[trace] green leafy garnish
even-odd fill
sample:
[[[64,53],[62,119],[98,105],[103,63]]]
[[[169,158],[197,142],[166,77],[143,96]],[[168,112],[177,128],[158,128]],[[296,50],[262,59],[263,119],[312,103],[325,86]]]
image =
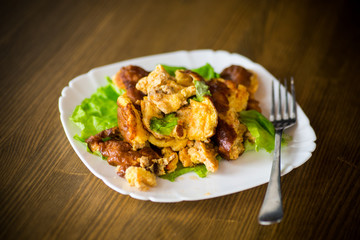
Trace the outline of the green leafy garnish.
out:
[[[186,68],[185,67],[175,66],[171,66],[162,64],[162,65],[167,72],[172,76],[176,76],[175,75],[176,70],[180,69],[181,70],[186,70]]]
[[[80,136],[76,135],[73,137],[79,141],[83,141],[89,137],[98,133],[106,129],[111,128],[117,126],[117,98],[125,92],[125,90],[120,90],[112,83],[111,79],[107,77],[108,82],[109,81],[108,85],[98,88],[96,92],[89,98],[84,99],[81,104],[76,107],[70,119],[73,122],[80,128],[81,132]]]
[[[203,101],[203,97],[206,95],[211,96],[210,89],[209,91],[209,86],[204,82],[203,81],[199,81],[195,80],[194,83],[196,90],[196,97],[194,98],[193,99],[199,102]]]
[[[244,124],[245,124],[251,134],[255,139],[255,150],[257,151],[261,148],[262,148],[269,152],[273,151],[274,147],[274,139],[275,131],[273,126],[271,122],[267,119],[260,113],[254,110],[250,110],[248,111],[244,111],[240,112],[240,121]]]
[[[244,111],[240,112],[240,121],[245,124],[248,129],[250,133],[255,139],[255,144],[251,144],[249,141],[245,142],[245,146],[247,150],[253,148],[257,151],[262,148],[269,152],[274,151],[275,130],[273,124],[265,117],[260,113],[254,110],[250,110],[248,111]],[[282,143],[286,144],[291,138],[287,135],[283,133]]]
[[[174,182],[176,178],[184,174],[191,172],[195,172],[198,176],[202,178],[206,177],[208,172],[205,165],[204,164],[200,164],[193,167],[185,167],[180,163],[179,162],[176,169],[174,172],[168,173],[159,177],[166,179],[172,182]]]
[[[175,113],[170,113],[172,114],[168,114],[163,118],[157,118],[155,117],[151,118],[150,123],[150,129],[161,134],[166,135],[170,135],[171,132],[177,124],[178,122],[178,118],[177,118]]]
[[[217,78],[221,76],[213,70],[215,69],[208,63],[205,64],[205,65],[195,69],[191,69],[191,71],[198,73],[201,76],[206,80],[209,80],[213,78]],[[175,76],[175,71],[179,69],[183,70],[187,70],[186,69],[185,67],[177,66],[171,66],[162,64],[162,65],[164,68],[171,76]]]
[[[194,69],[192,69],[192,71],[197,73],[202,76],[205,80],[211,80],[212,78],[216,78],[220,77],[220,75],[214,71],[213,67],[208,63],[207,62],[204,66]]]

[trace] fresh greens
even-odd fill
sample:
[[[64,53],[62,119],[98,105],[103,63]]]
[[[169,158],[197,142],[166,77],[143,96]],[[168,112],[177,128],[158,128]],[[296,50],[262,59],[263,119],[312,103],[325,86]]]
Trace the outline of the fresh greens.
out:
[[[205,64],[205,65],[195,69],[191,69],[191,71],[198,73],[201,76],[206,80],[209,80],[213,78],[217,78],[221,76],[219,74],[215,72],[214,68],[208,63]],[[179,66],[171,66],[162,64],[162,65],[167,72],[172,76],[175,76],[175,71],[179,69],[185,70],[186,68]]]
[[[102,131],[109,128],[113,127],[117,125],[117,98],[125,92],[125,90],[120,90],[112,83],[111,79],[107,77],[108,85],[98,88],[96,92],[89,98],[84,99],[81,104],[76,107],[70,119],[73,122],[80,128],[81,132],[80,136],[76,135],[75,134],[74,138],[80,141],[84,141],[85,139]]]
[[[248,129],[251,134],[255,139],[255,150],[257,151],[261,148],[265,149],[266,151],[271,152],[274,148],[274,141],[275,131],[273,126],[269,120],[265,118],[262,114],[254,110],[250,110],[248,111],[244,111],[240,112],[240,121],[247,126]]]
[[[180,163],[179,162],[176,169],[174,172],[168,173],[159,177],[166,179],[172,182],[174,182],[176,178],[180,176],[189,172],[195,172],[198,176],[202,178],[206,177],[208,172],[205,165],[203,164],[196,165],[193,167],[185,167]]]
[[[171,66],[162,64],[162,65],[164,68],[166,72],[168,72],[171,76],[175,76],[176,69],[177,70],[186,70],[186,68],[185,67],[175,66]]]
[[[217,73],[215,71],[212,66],[208,63],[205,64],[205,65],[196,69],[192,69],[192,71],[197,73],[202,76],[205,80],[211,80],[213,78],[217,78],[221,76]]]
[[[210,89],[209,91],[209,86],[204,82],[203,81],[199,81],[195,80],[194,83],[196,90],[196,97],[194,98],[193,99],[200,102],[203,101],[203,97],[206,95],[211,96]]]
[[[257,152],[262,148],[269,152],[274,151],[274,145],[275,131],[273,126],[271,122],[265,117],[260,113],[254,110],[250,110],[248,111],[244,111],[240,112],[240,121],[247,126],[250,133],[255,139],[255,145],[248,142],[245,142],[246,149],[250,149],[254,147]],[[286,144],[290,139],[289,135],[284,134],[282,139],[282,143]]]
[[[171,132],[177,124],[178,122],[178,118],[177,118],[175,113],[170,113],[172,114],[168,114],[163,118],[157,118],[155,117],[151,118],[150,123],[150,129],[161,134],[166,135],[170,135]]]

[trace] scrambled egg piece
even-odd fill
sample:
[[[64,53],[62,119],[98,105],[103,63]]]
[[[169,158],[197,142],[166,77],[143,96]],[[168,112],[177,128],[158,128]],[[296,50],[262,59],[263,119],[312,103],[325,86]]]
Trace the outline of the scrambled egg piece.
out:
[[[176,82],[174,78],[169,75],[161,65],[157,65],[155,70],[148,75],[148,76],[143,78],[136,84],[136,88],[148,96],[149,100],[159,109],[166,114],[177,111],[181,107],[187,104],[187,99],[191,96],[196,95],[196,90],[194,85],[186,87],[182,86]]]
[[[176,70],[175,73],[175,81],[179,84],[183,86],[192,86],[194,81],[195,80],[199,81],[203,81],[204,79],[198,74],[189,70]]]
[[[224,80],[224,82],[229,89],[230,89],[230,93],[228,96],[229,106],[229,110],[237,113],[242,111],[246,109],[249,97],[249,94],[245,86],[239,84],[236,88],[236,86],[233,82]]]
[[[145,147],[149,136],[149,133],[144,129],[139,111],[135,108],[130,99],[126,96],[120,96],[117,100],[118,107],[117,112],[118,110],[118,124],[121,135],[123,136],[126,142],[130,143],[134,151],[135,150]]]
[[[195,141],[195,142],[191,147],[191,145],[183,149],[179,152],[179,158],[182,163],[184,167],[189,167],[202,163],[206,166],[207,170],[211,172],[215,172],[218,168],[219,161],[215,158],[217,154],[212,144],[206,143],[199,141]]]
[[[141,99],[140,106],[141,106],[142,120],[143,124],[147,131],[148,131],[157,138],[159,138],[160,139],[168,137],[161,134],[151,130],[150,126],[150,122],[153,117],[159,118],[163,118],[163,116],[162,112],[156,107],[157,106],[150,101],[149,101],[148,97],[144,97],[142,101]]]
[[[188,139],[183,139],[169,138],[159,139],[154,136],[155,135],[150,134],[149,139],[148,139],[150,143],[158,147],[162,148],[166,147],[170,147],[173,151],[179,151],[187,145]]]
[[[175,152],[170,149],[172,148],[163,148],[162,150],[162,154],[163,154],[165,158],[169,159],[168,162],[168,163],[165,168],[166,172],[169,173],[175,171],[176,167],[177,169],[177,164],[179,160],[178,154]]]
[[[218,114],[213,103],[208,97],[204,97],[204,100],[201,102],[190,100],[190,104],[182,108],[176,113],[179,118],[179,123],[182,124],[185,130],[186,138],[192,140],[205,141],[215,134],[216,127],[218,122]]]
[[[132,167],[130,167],[126,169],[125,178],[128,182],[130,186],[134,186],[143,191],[146,191],[150,188],[148,187],[152,187],[156,186],[156,175],[151,172],[146,170],[145,168],[130,166]]]

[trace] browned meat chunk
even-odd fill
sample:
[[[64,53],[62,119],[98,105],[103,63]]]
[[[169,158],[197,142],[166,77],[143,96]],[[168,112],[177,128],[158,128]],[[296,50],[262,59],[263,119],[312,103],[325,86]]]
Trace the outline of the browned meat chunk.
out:
[[[224,69],[220,75],[223,79],[229,80],[233,82],[238,86],[238,85],[242,85],[246,87],[248,92],[249,92],[249,101],[247,110],[252,109],[259,111],[260,113],[261,111],[258,101],[256,101],[254,95],[258,88],[258,86],[259,82],[256,74],[248,70],[241,66],[236,65],[232,65],[229,67]]]
[[[94,152],[100,151],[100,146],[99,144],[103,142],[103,139],[108,139],[108,138],[117,140],[121,140],[121,135],[118,127],[112,127],[114,128],[107,129],[95,135],[91,136],[87,139],[86,138],[86,143],[88,143],[88,146],[91,151]]]
[[[117,108],[118,116],[118,124],[121,135],[125,138],[123,139],[132,145],[133,150],[145,147],[147,141],[150,134],[144,129],[139,111],[136,109],[128,97],[124,96],[120,96],[117,101],[118,109]]]
[[[124,177],[126,169],[131,166],[140,166],[140,163],[138,159],[145,156],[149,159],[156,159],[160,158],[159,154],[149,147],[145,147],[137,151],[134,151],[129,143],[119,140],[120,136],[117,128],[113,128],[111,129],[105,130],[93,136],[89,137],[86,141],[88,144],[90,150],[94,152],[99,151],[103,156],[107,158],[107,162],[111,165],[118,166],[118,176]],[[103,140],[109,137],[112,137],[112,139],[105,141],[107,140]]]
[[[219,147],[218,151],[221,157],[228,160],[232,160],[236,159],[243,153],[245,149],[243,143],[243,136],[246,131],[246,127],[237,120],[235,120],[234,124],[230,124],[226,121],[219,118],[218,124],[215,136],[213,138],[214,143]]]
[[[247,105],[247,109],[245,110],[255,110],[261,113],[261,109],[259,103],[260,102],[254,99],[250,98]]]
[[[224,79],[233,81],[236,85],[241,84],[247,87],[250,87],[251,83],[251,79],[252,73],[246,69],[241,66],[235,65],[231,65],[223,70],[220,75],[220,77]]]
[[[130,65],[128,66],[122,67],[116,74],[113,79],[113,81],[118,88],[124,89],[126,90],[126,94],[131,100],[133,104],[137,104],[137,100],[141,100],[142,99],[144,95],[141,91],[137,90],[135,86],[140,79],[148,75],[149,73],[142,68],[137,66]]]
[[[237,159],[244,151],[243,140],[243,136],[246,131],[246,127],[242,124],[240,122],[238,118],[238,112],[246,109],[249,96],[249,94],[244,86],[240,84],[236,86],[236,84],[229,80],[217,79],[212,79],[208,84],[212,94],[211,98],[219,114],[218,124],[216,129],[216,133],[213,139],[215,143],[219,148],[219,154],[224,158],[230,160]]]

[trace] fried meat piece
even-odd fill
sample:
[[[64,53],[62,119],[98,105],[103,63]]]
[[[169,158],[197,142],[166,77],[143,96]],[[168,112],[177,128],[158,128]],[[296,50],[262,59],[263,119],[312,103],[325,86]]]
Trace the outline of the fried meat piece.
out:
[[[260,113],[261,113],[261,109],[259,101],[256,100],[252,98],[249,98],[246,110],[255,110],[259,112]]]
[[[127,65],[129,66],[122,67],[116,74],[113,79],[114,84],[119,88],[121,89],[125,89],[126,90],[126,94],[130,99],[133,104],[137,104],[137,101],[142,99],[144,95],[141,91],[137,90],[135,86],[140,79],[148,75],[150,73],[140,67],[131,65]]]
[[[228,66],[230,67],[224,69],[220,75],[223,79],[229,80],[233,82],[237,85],[242,85],[246,87],[250,95],[249,96],[249,100],[247,108],[247,110],[253,109],[261,113],[261,109],[257,100],[256,101],[254,95],[256,91],[257,91],[259,82],[256,74],[248,70],[241,66],[235,65]]]
[[[238,65],[231,65],[223,70],[220,75],[220,77],[224,79],[233,81],[236,85],[240,85],[239,84],[243,85],[248,89],[249,93],[254,94],[256,91],[258,87],[258,82],[257,77],[255,74],[243,67]]]
[[[233,81],[221,79],[213,79],[207,83],[210,91],[212,95],[211,98],[219,114],[225,113],[230,110],[232,111],[239,112],[246,109],[248,100],[249,98],[249,94],[246,89],[243,85],[237,85],[232,82]]]
[[[218,168],[218,164],[219,164],[218,160],[216,158],[217,154],[215,149],[211,143],[206,143],[199,141],[195,141],[192,145],[188,146],[180,151],[179,154],[179,159],[182,163],[184,167],[190,167],[201,163],[205,165],[207,170],[211,172],[215,172]]]
[[[138,159],[144,156],[150,159],[155,159],[160,158],[159,154],[149,147],[145,147],[137,151],[132,150],[131,145],[125,141],[119,140],[119,133],[117,127],[107,130],[105,130],[97,134],[86,139],[89,149],[93,152],[99,151],[102,155],[107,158],[107,162],[111,165],[118,166],[118,176],[124,177],[126,169],[131,166],[140,166]],[[110,137],[113,138],[109,140],[105,140]]]
[[[218,147],[219,145],[219,152],[222,157],[229,160],[236,159],[244,152],[243,140],[243,136],[246,131],[245,125],[241,124],[238,118],[238,112],[246,109],[249,96],[249,94],[244,86],[240,84],[236,86],[231,80],[213,79],[208,84],[212,95],[211,97],[219,114],[218,124],[216,129],[216,133],[213,140]]]
[[[216,127],[218,122],[218,114],[213,103],[212,102],[209,97],[204,97],[202,102],[195,101],[190,99],[190,104],[180,109],[177,113],[178,121],[178,125],[183,126],[185,133],[186,137],[190,140],[206,141],[209,138],[215,134]]]
[[[156,186],[156,175],[153,173],[145,169],[140,167],[136,167],[132,166],[133,167],[129,167],[126,171],[125,178],[128,182],[130,186],[134,186],[140,190],[142,191],[146,191],[150,188],[148,187],[152,187]]]
[[[230,118],[234,120],[230,124],[229,121],[230,120],[219,118],[219,120],[215,136],[214,135],[213,140],[218,147],[218,151],[221,157],[228,160],[234,160],[238,158],[245,150],[243,143],[244,139],[243,137],[247,130],[246,126],[240,123],[239,119]]]
[[[177,111],[181,107],[187,104],[187,99],[191,96],[195,95],[196,91],[195,86],[190,86],[186,87],[182,86],[176,82],[174,77],[170,76],[166,71],[161,65],[157,65],[156,69],[147,76],[143,78],[136,84],[136,88],[148,96],[149,101],[151,101],[159,109],[166,114]]]
[[[125,96],[121,96],[117,99],[118,111],[118,124],[120,132],[124,139],[126,141],[131,144],[133,150],[145,147],[147,141],[150,134],[144,129],[139,111],[136,109],[129,98]]]
[[[121,140],[121,138],[122,138],[118,127],[114,127],[109,129],[104,130],[97,134],[89,137],[85,141],[88,145],[88,149],[89,147],[90,151],[95,152],[100,151],[101,145],[104,139],[108,139],[108,138],[117,140]]]

